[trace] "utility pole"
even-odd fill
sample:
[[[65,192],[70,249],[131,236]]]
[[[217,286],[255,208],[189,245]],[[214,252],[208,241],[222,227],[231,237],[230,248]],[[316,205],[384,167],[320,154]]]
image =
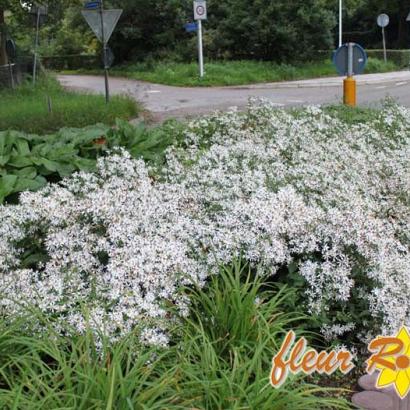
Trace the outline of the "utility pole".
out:
[[[104,2],[105,1],[101,0],[100,12],[101,24],[101,33],[103,48],[104,71],[105,81],[105,88],[106,102],[108,105],[110,98],[109,86],[108,69],[109,69],[107,61],[107,42],[105,37],[104,18]]]

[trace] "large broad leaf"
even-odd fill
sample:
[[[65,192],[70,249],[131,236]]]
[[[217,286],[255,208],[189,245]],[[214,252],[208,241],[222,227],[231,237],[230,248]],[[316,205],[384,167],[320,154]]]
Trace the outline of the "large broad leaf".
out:
[[[77,168],[74,164],[70,163],[60,163],[58,167],[57,172],[61,178],[63,178],[69,176],[77,170]]]
[[[7,165],[10,160],[11,156],[9,155],[0,155],[0,167],[3,167]]]
[[[28,142],[25,140],[20,138],[13,142],[16,149],[13,151],[17,151],[17,154],[21,156],[29,156],[31,152],[30,153],[30,148]]]
[[[31,191],[36,191],[40,189],[46,185],[47,183],[46,179],[42,177],[37,177],[34,179],[22,178],[18,178],[17,182],[14,188],[14,192]]]
[[[23,168],[31,166],[34,164],[33,158],[31,156],[29,157],[25,157],[17,155],[12,155],[7,165],[17,168]]]
[[[4,199],[9,195],[14,192],[15,186],[18,180],[18,177],[14,175],[5,175],[1,177],[0,178],[0,203],[4,202]]]
[[[57,172],[60,165],[60,163],[56,161],[52,161],[46,158],[40,158],[38,162],[38,165],[43,165],[48,171],[53,172]]]
[[[12,145],[10,135],[11,134],[7,131],[3,132],[0,132],[0,156],[7,156],[11,153]]]
[[[37,171],[35,167],[25,167],[27,168],[13,170],[11,174],[16,175],[20,177],[30,179],[34,179],[37,175]]]
[[[94,160],[78,157],[74,160],[74,164],[78,167],[79,170],[86,171],[90,171],[94,170],[96,165],[96,161]]]

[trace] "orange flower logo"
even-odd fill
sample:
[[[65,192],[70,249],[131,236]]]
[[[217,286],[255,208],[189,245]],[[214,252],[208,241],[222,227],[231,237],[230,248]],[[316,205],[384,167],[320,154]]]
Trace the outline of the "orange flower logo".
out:
[[[403,400],[407,395],[410,388],[410,334],[404,325],[395,337],[379,337],[371,342],[368,347],[370,352],[375,352],[368,361],[367,371],[371,374],[376,369],[381,370],[376,386],[380,388],[385,388],[393,384],[397,393]]]

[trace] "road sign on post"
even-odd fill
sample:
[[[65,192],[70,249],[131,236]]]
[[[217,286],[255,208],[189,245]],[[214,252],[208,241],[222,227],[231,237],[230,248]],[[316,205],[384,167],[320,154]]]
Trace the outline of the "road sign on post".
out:
[[[46,6],[34,3],[31,8],[29,13],[36,17],[35,18],[36,33],[35,40],[34,54],[33,71],[33,85],[37,84],[36,83],[37,71],[38,56],[39,38],[39,34],[40,26],[44,21],[48,13],[48,7]]]
[[[204,74],[203,51],[202,27],[202,21],[207,19],[207,5],[205,0],[195,0],[193,4],[194,8],[194,18],[197,22],[198,30],[197,28],[198,34],[198,39],[199,71],[200,77],[203,78]]]
[[[82,13],[83,16],[94,33],[99,40],[104,43],[108,43],[117,24],[122,14],[122,10],[118,9],[108,10],[102,10],[102,22],[101,20],[101,16],[99,12],[100,9],[96,10],[92,10],[83,10]],[[104,32],[104,42],[103,39],[103,30]]]
[[[349,44],[344,44],[333,53],[333,62],[339,75],[343,76],[348,75],[349,63],[348,57],[349,57]],[[352,58],[352,75],[362,74],[366,66],[367,60],[367,55],[364,49],[358,44],[352,43],[348,43],[353,45],[351,47],[353,53]]]
[[[333,62],[337,70],[340,75],[346,75],[347,77],[344,81],[344,104],[351,106],[356,106],[356,81],[353,77],[354,75],[363,73],[367,62],[367,55],[364,49],[360,45],[353,43],[349,43],[341,46],[334,53],[333,58]]]
[[[197,0],[195,1],[194,2],[194,19],[198,21],[199,20],[206,20],[207,18],[207,5],[205,0]]]
[[[99,0],[97,1],[88,2],[84,5],[86,9],[81,12],[83,16],[96,36],[103,44],[103,56],[105,79],[106,102],[109,103],[109,88],[108,71],[110,67],[110,58],[108,47],[108,42],[119,20],[122,13],[121,9],[104,10],[103,0]]]
[[[383,47],[384,55],[384,61],[387,62],[387,53],[386,46],[385,29],[389,24],[390,20],[388,15],[386,14],[380,14],[377,19],[377,22],[378,26],[382,28]]]

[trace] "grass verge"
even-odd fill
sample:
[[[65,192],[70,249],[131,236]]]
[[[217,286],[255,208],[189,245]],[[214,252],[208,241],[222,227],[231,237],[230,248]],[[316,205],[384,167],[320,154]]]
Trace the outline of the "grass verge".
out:
[[[308,79],[312,78],[333,76],[337,75],[333,64],[329,61],[307,63],[297,66],[258,61],[228,61],[208,62],[205,66],[206,75],[202,80],[198,76],[198,67],[196,63],[154,62],[145,62],[116,67],[111,70],[111,75],[119,76],[161,84],[177,86],[227,86]],[[391,62],[386,63],[378,59],[370,58],[365,73],[378,73],[399,70],[398,66]],[[87,71],[79,70],[66,73],[78,73],[101,74],[100,70]]]
[[[70,92],[64,89],[56,80],[49,78],[43,80],[35,87],[27,83],[22,85],[15,90],[0,90],[0,130],[6,130],[10,129],[40,134],[55,131],[63,127],[82,127],[98,123],[113,124],[116,118],[129,119],[137,116],[139,109],[135,101],[130,98],[121,96],[114,96],[107,106],[104,96]],[[49,112],[49,99],[51,104],[51,112]]]

